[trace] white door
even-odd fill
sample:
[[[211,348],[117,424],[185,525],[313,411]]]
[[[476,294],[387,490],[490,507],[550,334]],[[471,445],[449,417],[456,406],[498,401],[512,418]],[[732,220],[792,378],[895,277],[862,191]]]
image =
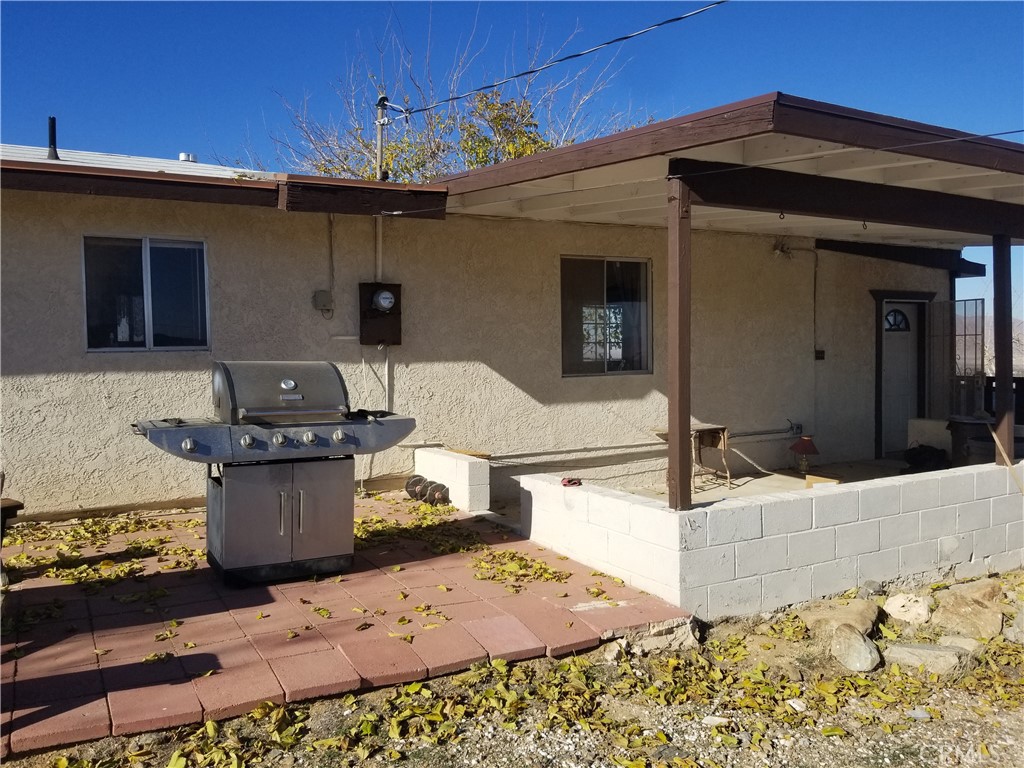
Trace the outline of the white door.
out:
[[[884,455],[901,454],[908,448],[908,419],[919,417],[919,365],[921,322],[920,305],[915,303],[885,302],[883,308],[882,361],[883,365],[881,402],[882,412],[882,443]]]

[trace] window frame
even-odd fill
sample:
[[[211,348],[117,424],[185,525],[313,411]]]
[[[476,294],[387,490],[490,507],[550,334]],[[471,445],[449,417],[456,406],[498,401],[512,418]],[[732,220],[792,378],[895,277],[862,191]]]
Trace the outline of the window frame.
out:
[[[644,336],[644,358],[646,362],[646,368],[641,370],[608,370],[608,360],[604,359],[605,370],[601,372],[567,373],[562,369],[561,378],[578,378],[619,376],[654,375],[653,342],[654,329],[653,316],[653,259],[640,257],[600,256],[577,254],[561,254],[559,260],[559,273],[561,281],[561,265],[564,260],[575,260],[598,261],[605,265],[609,262],[633,262],[645,265],[646,299],[645,316],[646,332]],[[560,282],[559,287],[559,329],[560,353],[565,342],[565,329],[562,320],[562,287]],[[603,306],[607,309],[607,270],[605,270],[604,294],[606,298]]]
[[[85,353],[150,353],[210,351],[211,328],[209,262],[209,248],[206,238],[156,235],[118,234],[89,232],[82,235],[80,243],[80,261],[82,281],[82,328]],[[88,272],[86,262],[86,241],[90,238],[106,238],[142,241],[142,264],[145,331],[145,346],[131,347],[89,347],[89,334]],[[151,243],[202,244],[205,314],[205,326],[206,346],[153,346],[152,294],[150,260]]]

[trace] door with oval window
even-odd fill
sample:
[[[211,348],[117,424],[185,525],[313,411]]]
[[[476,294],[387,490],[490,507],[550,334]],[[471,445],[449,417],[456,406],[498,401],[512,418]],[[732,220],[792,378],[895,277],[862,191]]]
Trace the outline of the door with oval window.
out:
[[[886,301],[882,305],[883,318],[882,329],[882,384],[881,399],[882,417],[881,421],[883,456],[901,458],[908,447],[908,420],[921,416],[921,389],[923,384],[922,363],[923,318],[920,303]]]

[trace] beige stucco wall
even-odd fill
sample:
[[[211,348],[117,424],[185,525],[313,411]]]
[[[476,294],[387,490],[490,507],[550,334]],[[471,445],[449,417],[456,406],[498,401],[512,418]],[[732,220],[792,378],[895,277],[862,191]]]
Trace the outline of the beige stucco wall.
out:
[[[513,495],[509,476],[535,470],[599,477],[627,487],[657,481],[664,473],[664,446],[653,433],[666,425],[665,234],[661,230],[450,218],[443,222],[384,219],[383,278],[403,285],[403,345],[389,349],[389,376],[384,371],[385,351],[357,345],[357,282],[373,280],[375,267],[373,220],[360,217],[334,216],[335,313],[327,318],[310,306],[312,291],[329,287],[328,216],[239,207],[5,191],[2,202],[0,439],[8,490],[34,512],[190,500],[204,495],[204,466],[172,459],[129,431],[131,421],[149,418],[211,415],[208,365],[215,359],[328,359],[341,364],[355,406],[380,408],[387,404],[383,382],[391,380],[393,410],[415,416],[419,425],[408,444],[437,443],[494,455],[495,493]],[[945,273],[878,261],[818,253],[803,250],[779,257],[772,238],[701,233],[695,234],[693,412],[701,419],[726,423],[735,432],[777,429],[792,419],[814,433],[824,460],[868,457],[873,451],[874,304],[869,288],[948,291]],[[85,234],[198,238],[206,241],[210,290],[211,350],[202,352],[85,353],[81,250]],[[560,365],[559,255],[650,258],[653,278],[654,374],[563,378]],[[399,475],[412,469],[412,447],[400,447],[358,463],[360,477]],[[774,467],[786,462],[786,438],[734,439],[734,445],[759,463]],[[827,360],[814,363],[815,334]]]

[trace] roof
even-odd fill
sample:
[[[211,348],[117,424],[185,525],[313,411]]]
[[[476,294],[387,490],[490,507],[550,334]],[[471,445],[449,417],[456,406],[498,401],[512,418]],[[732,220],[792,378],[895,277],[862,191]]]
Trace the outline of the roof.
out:
[[[0,159],[48,164],[58,168],[64,166],[76,166],[156,173],[183,174],[193,176],[206,176],[216,178],[235,178],[240,177],[273,179],[274,174],[250,169],[237,168],[216,164],[207,164],[188,161],[66,149],[58,149],[59,160],[48,160],[48,148],[19,145],[2,144],[0,148]]]
[[[442,185],[410,185],[265,172],[185,161],[58,149],[59,160],[47,160],[48,148],[0,144],[0,187],[6,189],[130,197],[279,208],[287,211],[336,213],[362,215],[400,215],[408,217],[442,219],[445,214],[446,187]]]
[[[991,245],[991,235],[1002,234],[1024,243],[1024,145],[834,105],[776,92],[740,102],[441,179],[449,188],[448,213],[540,220],[665,227],[667,218],[667,177],[682,178],[693,194],[692,224],[697,229],[815,237],[832,240],[958,249],[970,245]]]

